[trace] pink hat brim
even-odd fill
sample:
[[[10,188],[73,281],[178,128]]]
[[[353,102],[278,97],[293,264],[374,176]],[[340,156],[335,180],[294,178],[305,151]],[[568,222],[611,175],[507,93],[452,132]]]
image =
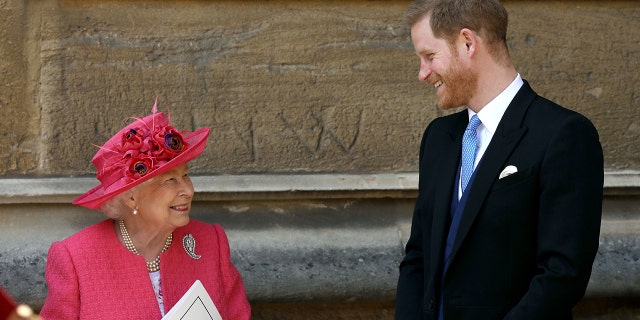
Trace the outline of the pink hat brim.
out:
[[[206,142],[210,132],[210,128],[201,128],[184,137],[185,141],[189,144],[189,148],[157,169],[136,180],[123,185],[113,188],[107,192],[102,184],[96,186],[77,198],[71,202],[75,205],[82,206],[91,209],[98,209],[108,200],[114,197],[122,192],[130,189],[161,174],[169,171],[179,165],[191,161],[200,155],[204,150],[206,146]]]

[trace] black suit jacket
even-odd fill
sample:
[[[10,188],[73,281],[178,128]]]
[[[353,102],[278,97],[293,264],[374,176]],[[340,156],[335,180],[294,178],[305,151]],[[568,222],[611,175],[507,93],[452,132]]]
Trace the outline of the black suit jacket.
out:
[[[415,206],[410,237],[406,246],[406,255],[401,263],[396,300],[396,319],[436,319],[441,295],[445,320],[470,319],[476,320],[489,319],[571,319],[571,309],[584,295],[598,247],[602,204],[603,172],[603,155],[596,129],[588,119],[537,95],[526,81],[508,107],[475,173],[452,251],[448,269],[442,279],[442,258],[449,225],[450,206],[461,153],[462,136],[468,121],[467,110],[436,119],[426,128],[420,150],[419,194]],[[517,166],[518,172],[500,180],[498,175],[508,165]]]

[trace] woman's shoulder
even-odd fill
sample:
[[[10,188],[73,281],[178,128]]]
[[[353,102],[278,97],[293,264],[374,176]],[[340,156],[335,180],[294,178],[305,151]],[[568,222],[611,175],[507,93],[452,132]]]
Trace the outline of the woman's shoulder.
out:
[[[110,233],[113,229],[113,221],[110,219],[108,219],[88,226],[73,234],[62,241],[65,242],[74,242],[79,240],[86,241],[90,241],[98,236],[99,237]]]
[[[191,219],[189,223],[183,228],[183,232],[187,233],[192,232],[200,232],[209,233],[213,232],[218,233],[224,233],[223,227],[218,224],[213,224],[196,220]]]
[[[64,248],[67,252],[77,254],[81,252],[86,252],[99,251],[93,249],[100,248],[105,248],[105,242],[109,241],[109,237],[115,237],[115,233],[113,231],[112,220],[108,219],[98,223],[88,226],[81,230],[62,240],[54,242],[51,246],[50,251],[58,252]]]
[[[174,231],[174,238],[183,239],[186,237],[192,237],[199,243],[200,243],[199,239],[207,239],[204,245],[210,245],[216,247],[228,247],[228,240],[225,232],[221,225],[217,224],[213,224],[196,220],[191,220],[187,225]]]

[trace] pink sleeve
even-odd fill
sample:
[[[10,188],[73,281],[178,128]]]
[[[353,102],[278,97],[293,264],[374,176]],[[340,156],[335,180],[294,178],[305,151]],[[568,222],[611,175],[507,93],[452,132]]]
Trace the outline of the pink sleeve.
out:
[[[48,288],[48,292],[42,309],[39,315],[44,319],[48,320],[63,319],[78,319],[80,303],[78,281],[73,263],[66,246],[61,242],[54,242],[49,249],[46,267],[45,276]]]
[[[233,320],[247,320],[251,318],[251,309],[247,299],[243,282],[240,274],[237,269],[232,263],[230,259],[230,250],[227,237],[222,227],[218,225],[214,225],[218,239],[220,258],[219,262],[221,266],[221,270],[224,284],[225,304],[223,318]]]

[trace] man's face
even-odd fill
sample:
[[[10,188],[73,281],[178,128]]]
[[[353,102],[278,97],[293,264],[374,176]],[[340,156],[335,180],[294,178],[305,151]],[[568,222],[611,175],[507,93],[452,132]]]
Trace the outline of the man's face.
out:
[[[464,54],[464,44],[460,45],[457,41],[451,46],[446,40],[435,37],[431,28],[429,17],[425,17],[411,27],[411,37],[416,52],[420,59],[420,67],[418,76],[420,81],[427,82],[435,89],[438,97],[438,105],[441,109],[445,110],[468,105],[475,92],[477,83],[477,76],[466,60]]]

